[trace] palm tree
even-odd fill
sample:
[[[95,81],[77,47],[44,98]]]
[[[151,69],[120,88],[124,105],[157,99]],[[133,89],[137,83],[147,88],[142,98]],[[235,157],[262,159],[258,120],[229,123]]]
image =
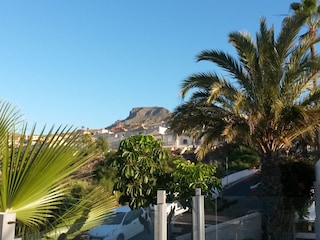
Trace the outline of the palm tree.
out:
[[[28,135],[27,131],[27,124],[20,121],[21,117],[18,111],[7,102],[0,102],[0,161],[1,165],[0,186],[0,211],[8,213],[16,213],[17,222],[16,229],[17,235],[22,236],[28,233],[41,233],[52,239],[57,239],[60,233],[64,233],[71,237],[100,223],[105,214],[115,207],[116,201],[111,197],[107,195],[100,189],[93,189],[86,198],[77,199],[76,205],[71,207],[61,215],[55,214],[55,210],[60,207],[72,187],[72,182],[77,178],[79,170],[89,162],[95,152],[88,152],[87,148],[81,148],[79,142],[82,133],[70,127],[60,127],[55,130],[51,128],[46,135],[44,128],[36,139],[35,126]],[[18,127],[22,129],[17,135]],[[36,240],[42,237],[37,235]],[[29,235],[28,239],[33,239]]]
[[[314,74],[320,70],[319,59],[311,56],[308,49],[320,39],[307,37],[302,43],[296,40],[306,18],[306,14],[300,13],[285,19],[277,37],[273,28],[268,28],[264,17],[260,22],[260,31],[256,33],[255,41],[248,33],[238,32],[229,33],[229,41],[235,48],[237,52],[237,58],[218,50],[207,50],[200,53],[197,57],[197,61],[211,61],[229,75],[225,76],[221,72],[205,73],[195,73],[183,81],[181,87],[181,95],[184,99],[189,94],[189,100],[177,107],[174,111],[170,122],[171,128],[178,133],[198,127],[201,131],[202,144],[197,153],[198,157],[202,158],[211,150],[216,147],[215,143],[218,138],[222,138],[228,143],[240,143],[255,148],[260,155],[261,162],[262,188],[265,201],[262,221],[263,239],[280,239],[278,234],[282,231],[278,219],[282,196],[281,175],[279,166],[281,153],[288,149],[293,141],[299,137],[314,137],[314,129],[320,127],[320,108],[314,104],[320,97],[319,91],[310,91]]]

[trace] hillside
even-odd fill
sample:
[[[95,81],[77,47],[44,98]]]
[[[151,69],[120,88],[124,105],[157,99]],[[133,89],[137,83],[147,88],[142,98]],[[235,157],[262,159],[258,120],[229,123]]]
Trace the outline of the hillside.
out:
[[[160,125],[167,120],[170,115],[171,115],[170,111],[162,107],[135,107],[137,108],[132,108],[127,118],[123,120],[118,120],[111,125],[105,128],[108,129],[112,129],[118,127],[122,127],[130,129],[143,124],[145,126],[149,126]]]

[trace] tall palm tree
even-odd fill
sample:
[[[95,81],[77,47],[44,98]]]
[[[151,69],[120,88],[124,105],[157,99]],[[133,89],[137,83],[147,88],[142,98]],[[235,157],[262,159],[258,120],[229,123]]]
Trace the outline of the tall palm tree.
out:
[[[306,18],[306,14],[300,13],[285,19],[277,37],[273,28],[268,28],[264,17],[260,22],[260,29],[254,40],[248,33],[238,32],[229,33],[229,41],[235,48],[237,52],[236,57],[219,50],[207,50],[200,53],[197,57],[197,61],[209,61],[221,68],[223,72],[196,73],[184,80],[181,86],[181,95],[184,99],[187,95],[191,97],[174,110],[170,124],[172,129],[178,133],[197,127],[201,130],[202,145],[197,153],[198,157],[202,158],[215,147],[215,141],[219,138],[224,138],[226,142],[246,144],[259,152],[261,160],[261,170],[263,194],[265,201],[262,221],[263,239],[280,239],[278,234],[282,231],[279,227],[284,225],[277,223],[281,202],[282,191],[281,180],[281,175],[279,166],[281,153],[289,148],[292,142],[299,137],[314,137],[314,129],[320,127],[320,107],[314,107],[314,103],[319,100],[320,95],[319,91],[310,91],[314,74],[320,70],[319,58],[312,58],[308,49],[320,39],[316,38],[307,38],[302,42],[296,40]],[[222,73],[227,73],[226,77]]]
[[[36,234],[41,230],[43,235],[49,236],[53,239],[57,239],[59,234],[64,233],[71,237],[101,222],[106,213],[110,211],[116,205],[116,201],[111,197],[107,196],[101,189],[93,189],[88,198],[78,199],[77,204],[72,207],[61,216],[55,214],[55,210],[60,207],[72,186],[72,181],[77,178],[79,170],[88,163],[95,152],[88,152],[87,148],[81,148],[79,142],[81,137],[80,132],[75,129],[67,127],[55,129],[51,128],[45,135],[45,128],[40,134],[35,142],[31,141],[35,136],[35,127],[31,130],[31,134],[27,133],[27,125],[24,123],[19,124],[21,117],[18,111],[7,102],[0,102],[0,212],[16,213],[17,222],[16,229],[17,235],[24,236],[27,232]],[[39,235],[35,239],[40,239]],[[28,239],[32,239],[29,235]],[[19,128],[23,130],[18,131]]]

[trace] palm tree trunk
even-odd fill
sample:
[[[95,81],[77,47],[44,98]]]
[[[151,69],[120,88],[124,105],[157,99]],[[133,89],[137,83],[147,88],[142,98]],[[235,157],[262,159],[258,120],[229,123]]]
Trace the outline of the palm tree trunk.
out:
[[[294,212],[289,209],[285,207],[285,203],[282,189],[281,178],[281,172],[278,158],[276,154],[271,152],[264,154],[261,158],[261,172],[262,194],[262,240],[289,240],[293,239],[294,223],[293,224],[294,218]]]

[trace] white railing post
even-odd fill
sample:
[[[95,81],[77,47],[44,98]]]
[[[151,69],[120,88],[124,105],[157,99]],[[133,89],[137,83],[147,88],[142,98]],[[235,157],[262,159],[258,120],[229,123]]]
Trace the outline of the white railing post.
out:
[[[16,214],[14,213],[9,213],[1,212],[0,215],[0,239],[10,240],[14,240],[15,238],[15,230]]]
[[[196,194],[197,195],[193,196],[192,202],[193,208],[192,206],[193,232],[193,240],[205,240],[205,221],[204,208],[204,197],[205,196],[201,195],[201,190],[202,189],[198,188],[196,190]]]
[[[167,223],[166,204],[166,191],[164,190],[158,190],[157,193],[157,205],[155,213],[155,220],[154,229],[155,227],[154,236],[154,240],[166,240],[167,238]]]

